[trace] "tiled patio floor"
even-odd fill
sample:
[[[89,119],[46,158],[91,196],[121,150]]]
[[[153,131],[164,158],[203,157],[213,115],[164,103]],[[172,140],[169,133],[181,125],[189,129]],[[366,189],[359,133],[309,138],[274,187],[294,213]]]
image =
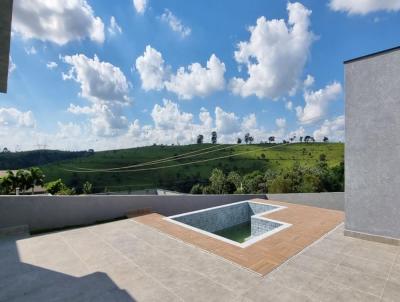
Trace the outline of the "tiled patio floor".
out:
[[[141,301],[190,301],[246,302],[343,301],[400,301],[400,247],[370,242],[344,236],[342,225],[272,272],[264,277],[225,260],[220,257],[178,240],[147,226],[129,219],[121,221],[27,238],[0,238],[0,301]]]
[[[263,275],[268,273],[280,265],[328,232],[334,228],[343,221],[344,217],[343,212],[282,202],[267,200],[255,199],[254,201],[284,206],[288,208],[272,213],[264,215],[264,217],[292,224],[289,228],[283,230],[271,236],[259,241],[246,248],[242,248],[222,241],[164,220],[164,216],[157,214],[151,214],[145,215],[135,218],[136,221],[156,228],[163,232],[175,237],[185,242],[192,244],[212,253],[218,255]]]

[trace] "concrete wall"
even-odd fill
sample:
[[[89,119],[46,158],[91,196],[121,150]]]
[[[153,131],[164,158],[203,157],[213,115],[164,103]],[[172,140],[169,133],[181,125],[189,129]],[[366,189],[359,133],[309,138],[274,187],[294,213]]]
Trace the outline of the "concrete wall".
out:
[[[345,197],[343,192],[331,192],[327,193],[300,193],[278,194],[267,194],[268,199],[273,200],[306,205],[336,210],[344,211],[344,201]]]
[[[346,137],[345,160],[346,165],[345,174],[345,207],[346,215],[345,228],[350,231],[400,239],[400,121],[400,48],[376,55],[345,63],[346,103]]]
[[[265,195],[257,194],[252,195],[189,195],[141,196],[128,195],[124,196],[105,196],[99,195],[77,196],[0,196],[0,229],[22,225],[27,225],[31,231],[35,231],[59,228],[70,226],[84,225],[125,216],[127,212],[145,208],[149,208],[153,211],[166,216],[174,215],[182,213],[254,198],[265,198]]]

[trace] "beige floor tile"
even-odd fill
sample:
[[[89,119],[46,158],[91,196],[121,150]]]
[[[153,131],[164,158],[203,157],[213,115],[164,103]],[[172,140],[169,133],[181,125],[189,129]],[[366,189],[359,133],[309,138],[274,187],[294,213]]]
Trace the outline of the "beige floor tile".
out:
[[[319,289],[323,282],[323,278],[317,277],[316,275],[299,270],[290,266],[284,266],[278,269],[272,276],[273,279],[286,287],[296,291],[300,292],[308,297],[312,297],[317,290]]]
[[[388,281],[386,284],[382,299],[382,301],[389,302],[396,302],[400,301],[400,285],[397,283],[393,283],[395,282]]]
[[[346,286],[350,287],[369,294],[376,296],[380,296],[383,290],[386,281],[384,279],[358,272],[354,269],[350,269],[344,266],[339,266],[332,272],[331,272],[327,280]]]
[[[230,302],[238,299],[239,295],[237,295],[233,292],[210,280],[206,278],[202,278],[188,283],[184,287],[180,287],[174,292],[185,301],[196,302],[196,301],[223,302]]]
[[[335,268],[335,264],[330,263],[326,261],[321,260],[302,254],[300,254],[300,255],[292,259],[288,262],[287,261],[287,265],[305,272],[313,274],[317,276],[317,277],[324,278],[328,276]]]
[[[344,266],[348,268],[356,270],[358,272],[363,273],[374,276],[384,279],[388,278],[389,274],[392,264],[383,262],[378,262],[371,260],[363,258],[352,257],[347,255],[348,256],[344,257],[340,265]]]
[[[390,273],[389,280],[400,285],[400,264],[395,264],[392,269]]]
[[[380,301],[379,297],[374,296],[360,291],[355,289],[344,286],[334,282],[326,281],[315,294],[313,298],[317,301],[330,302],[376,302]]]
[[[351,256],[368,259],[371,260],[378,262],[388,263],[392,264],[396,259],[397,257],[397,253],[394,253],[385,249],[381,249],[372,246],[366,245],[361,241],[356,244],[353,244],[351,249],[350,249],[344,254]],[[381,244],[379,245],[383,245],[385,244]]]

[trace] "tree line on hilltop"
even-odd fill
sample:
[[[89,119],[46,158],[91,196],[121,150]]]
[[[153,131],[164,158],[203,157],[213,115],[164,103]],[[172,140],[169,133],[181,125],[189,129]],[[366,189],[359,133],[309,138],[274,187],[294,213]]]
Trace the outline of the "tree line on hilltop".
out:
[[[254,138],[250,133],[246,133],[243,139],[239,136],[236,141],[237,144],[242,144],[243,142],[246,144],[251,144],[253,143],[255,139]],[[305,143],[316,142],[315,138],[312,136],[307,135],[305,136],[299,136],[298,138],[298,142],[302,143],[303,142]],[[211,132],[211,141],[212,145],[217,143],[218,136],[216,131]],[[277,141],[275,136],[270,136],[267,141],[260,141],[261,144],[266,143],[276,143]],[[291,142],[295,142],[297,137],[298,136],[292,136],[291,138],[285,139],[282,140],[282,143],[286,144]],[[203,144],[204,142],[204,135],[200,133],[197,137],[196,142],[198,144]],[[328,137],[324,136],[322,140],[320,141],[325,142],[325,143],[329,141]]]

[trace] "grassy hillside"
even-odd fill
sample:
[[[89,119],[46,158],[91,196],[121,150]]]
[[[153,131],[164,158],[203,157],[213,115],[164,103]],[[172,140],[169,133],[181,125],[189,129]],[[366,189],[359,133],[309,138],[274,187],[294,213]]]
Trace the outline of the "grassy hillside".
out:
[[[105,169],[129,165],[133,165],[213,147],[209,144],[178,146],[152,146],[128,149],[98,152],[91,156],[62,161],[41,166],[46,176],[46,182],[60,178],[68,185],[79,188],[86,181],[93,183],[96,192],[101,192],[105,190],[113,191],[136,190],[155,187],[188,192],[194,183],[205,181],[206,182],[213,168],[221,168],[224,172],[237,171],[242,174],[258,170],[265,171],[270,169],[278,172],[285,169],[290,169],[296,161],[303,166],[311,167],[316,165],[319,160],[321,154],[325,154],[329,166],[334,167],[344,160],[344,145],[340,143],[302,143],[304,144],[272,145],[267,144],[257,145],[220,145],[214,149],[209,149],[210,153],[166,162],[132,169],[157,168],[149,171],[135,171],[120,173],[115,172],[109,173],[104,172],[88,173],[69,172],[63,169],[79,170],[80,168],[91,169]],[[182,164],[240,153],[249,152],[238,156],[211,161],[167,168],[159,169],[164,166]]]
[[[69,151],[51,150],[35,150],[31,151],[15,152],[10,152],[0,153],[0,170],[12,170],[31,167],[59,161],[64,160],[82,157],[90,156],[91,153],[86,151],[73,152]]]

